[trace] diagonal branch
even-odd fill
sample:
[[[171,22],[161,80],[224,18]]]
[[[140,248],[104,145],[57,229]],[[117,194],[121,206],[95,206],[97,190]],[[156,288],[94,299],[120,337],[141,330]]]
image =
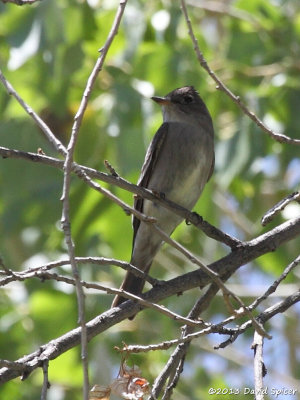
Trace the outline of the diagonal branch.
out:
[[[157,398],[163,389],[165,385],[167,380],[170,382],[165,392],[171,393],[173,388],[177,383],[173,381],[176,380],[176,382],[182,369],[186,354],[190,346],[191,341],[179,344],[170,356],[168,361],[161,372],[156,379],[152,387],[151,395],[148,400],[153,400]],[[193,307],[188,316],[188,317],[193,319],[197,319],[202,312],[207,308],[219,289],[216,284],[211,284],[207,291],[203,294]],[[186,326],[184,326],[181,337],[187,336],[195,330]]]
[[[208,236],[213,239],[225,244],[233,249],[243,244],[242,242],[235,238],[223,232],[206,221],[196,213],[192,212],[173,202],[165,198],[159,197],[151,192],[152,191],[131,183],[120,176],[109,175],[91,168],[73,163],[72,168],[78,177],[87,181],[87,175],[91,178],[98,179],[102,181],[116,186],[147,199],[157,202],[169,210],[180,216],[184,219],[189,222],[197,228],[201,230]],[[39,154],[0,147],[0,154],[4,158],[13,158],[22,159],[33,162],[37,162],[61,169],[63,169],[64,161],[51,157]],[[87,174],[82,177],[81,171],[85,172]]]
[[[35,122],[44,134],[47,140],[53,145],[56,150],[64,156],[66,155],[66,149],[63,145],[56,137],[49,127],[33,110],[19,95],[13,87],[11,83],[7,81],[7,80],[0,69],[0,80],[5,88],[8,94],[14,97],[21,106],[26,112]]]
[[[186,318],[176,313],[171,311],[165,307],[151,302],[129,292],[118,289],[113,288],[97,283],[91,283],[81,280],[80,282],[81,286],[88,289],[92,289],[105,292],[109,294],[117,295],[121,295],[127,299],[138,302],[144,307],[153,309],[165,315],[174,320],[189,326],[194,326],[198,327],[203,324],[201,321],[197,321]],[[55,280],[59,282],[63,282],[70,285],[76,286],[76,282],[74,278],[71,278],[67,276],[59,275],[57,273],[49,272],[41,270],[36,270],[29,272],[25,273],[23,272],[13,273],[14,281],[24,281],[28,279],[37,278],[41,279],[42,281],[47,280]]]
[[[158,280],[150,276],[136,267],[127,262],[115,259],[102,257],[75,257],[76,264],[82,264],[86,263],[100,265],[114,265],[118,266],[127,271],[129,270],[134,275],[142,278],[153,286],[159,284]],[[25,276],[27,280],[31,276],[33,276],[37,272],[44,272],[63,266],[71,264],[69,259],[66,260],[62,260],[51,262],[47,264],[37,267],[30,268],[17,272],[7,269],[2,272],[0,270],[0,275],[4,275],[4,278],[0,279],[0,287],[6,285],[15,280],[21,280]]]
[[[216,261],[208,267],[217,273],[225,281],[238,269],[243,265],[262,255],[274,250],[284,243],[296,237],[300,234],[300,217],[284,223],[270,231],[248,242],[242,247],[232,252],[228,255]],[[35,369],[41,366],[45,359],[54,359],[71,348],[79,344],[81,335],[81,328],[77,328],[42,346],[35,352],[19,359],[18,362],[25,365],[23,372],[25,376],[31,373]],[[161,285],[150,290],[142,296],[146,300],[156,303],[174,294],[196,287],[203,287],[210,283],[210,277],[201,270],[196,270],[170,280]],[[123,303],[120,307],[109,310],[91,320],[86,324],[87,330],[88,340],[90,340],[98,334],[105,331],[119,322],[135,314],[139,311],[140,306],[132,301],[128,301]],[[266,312],[259,316],[259,322],[264,323],[274,315],[283,312],[289,307],[300,299],[300,291],[272,307]],[[2,368],[0,371],[0,384],[19,376],[23,375],[21,371],[10,368]],[[247,323],[252,325],[252,320]]]
[[[2,0],[3,3],[12,3],[19,6],[26,5],[31,5],[39,1],[42,1],[40,0]]]
[[[259,320],[263,324],[270,319],[275,315],[279,313],[283,313],[285,311],[293,305],[300,301],[300,288],[299,290],[286,298],[282,301],[270,307],[266,310],[262,312],[257,316],[257,320]],[[231,336],[228,340],[224,342],[219,345],[215,346],[215,349],[224,348],[230,344],[231,344],[242,334],[250,327],[252,326],[252,321],[249,320],[243,324],[236,330],[235,334]]]
[[[281,211],[289,204],[293,201],[295,201],[300,202],[300,191],[293,192],[295,193],[290,194],[286,197],[280,201],[269,210],[264,215],[261,220],[261,224],[264,226],[271,222],[276,215]]]
[[[271,294],[275,292],[279,285],[287,276],[300,262],[300,255],[288,265],[280,276],[273,283],[263,295],[258,297],[248,308],[251,311],[255,309],[260,303],[268,298]]]
[[[262,336],[266,337],[271,338],[264,329],[255,319],[251,312],[245,305],[241,299],[234,293],[226,287],[226,286],[220,278],[218,274],[213,271],[207,266],[204,264],[190,252],[180,244],[163,232],[159,227],[155,225],[151,225],[151,227],[155,228],[156,232],[159,233],[163,240],[170,245],[175,248],[179,251],[189,260],[194,264],[200,267],[203,271],[207,273],[211,279],[219,288],[222,292],[226,303],[234,314],[238,314],[238,312],[232,309],[232,306],[229,302],[229,297],[232,297],[240,306],[243,312],[247,314],[252,321],[255,328]]]
[[[217,84],[216,88],[224,92],[228,97],[232,99],[234,103],[238,105],[238,106],[252,121],[272,138],[277,141],[281,143],[286,143],[296,145],[300,145],[300,139],[293,139],[285,135],[275,132],[266,126],[256,115],[253,111],[249,110],[247,106],[241,101],[240,97],[234,94],[220,79],[209,66],[202,53],[199,47],[198,42],[195,36],[190,18],[189,17],[186,5],[185,0],[181,0],[181,7],[188,29],[189,36],[190,36],[192,41],[197,58],[202,68],[207,71],[207,72],[216,83]]]

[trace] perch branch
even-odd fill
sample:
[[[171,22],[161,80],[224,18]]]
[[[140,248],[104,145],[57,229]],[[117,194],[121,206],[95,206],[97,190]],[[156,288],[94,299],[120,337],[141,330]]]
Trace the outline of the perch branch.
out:
[[[83,171],[91,178],[97,179],[107,183],[111,184],[138,195],[143,198],[157,202],[189,222],[202,231],[211,238],[225,244],[231,248],[235,248],[242,245],[242,242],[223,232],[202,219],[198,214],[194,213],[169,200],[158,197],[149,190],[131,183],[120,177],[107,174],[94,169],[73,163],[72,169],[81,179],[81,171]],[[4,158],[13,158],[22,159],[33,162],[38,162],[43,164],[61,169],[63,169],[63,161],[55,158],[39,154],[0,147],[0,155]]]
[[[237,249],[233,252],[209,265],[209,268],[216,272],[225,281],[240,267],[260,256],[274,250],[284,243],[298,236],[300,232],[300,217],[284,223],[264,234],[248,242],[242,247]],[[79,327],[42,346],[35,352],[19,359],[18,362],[25,365],[24,369],[27,375],[42,365],[42,361],[46,358],[50,360],[55,358],[66,351],[80,343],[81,331]],[[195,287],[203,287],[210,283],[210,277],[201,270],[196,270],[170,280],[157,287],[153,288],[142,296],[142,299],[156,303],[179,292],[182,292]],[[139,310],[140,305],[131,301],[126,301],[121,307],[112,309],[105,312],[86,323],[89,341],[95,336],[121,321],[136,314]],[[300,300],[300,290],[267,310],[259,316],[259,321],[263,324],[270,318],[275,315],[284,311]],[[23,374],[21,371],[11,368],[2,368],[0,371],[0,384]],[[246,323],[251,327],[252,321]]]

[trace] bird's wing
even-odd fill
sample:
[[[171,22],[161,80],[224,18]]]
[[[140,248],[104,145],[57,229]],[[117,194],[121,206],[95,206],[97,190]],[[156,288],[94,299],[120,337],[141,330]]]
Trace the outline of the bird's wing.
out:
[[[150,179],[154,168],[160,155],[162,146],[168,133],[169,123],[163,123],[158,130],[152,140],[148,148],[145,159],[138,182],[139,186],[147,188]],[[139,212],[143,212],[143,205],[144,199],[138,196],[135,196],[134,204],[134,208]],[[133,244],[140,224],[140,220],[133,216],[133,228],[134,232],[133,237]]]
[[[215,162],[215,155],[213,151],[213,156],[210,170],[207,181],[208,182],[211,177],[214,170]]]

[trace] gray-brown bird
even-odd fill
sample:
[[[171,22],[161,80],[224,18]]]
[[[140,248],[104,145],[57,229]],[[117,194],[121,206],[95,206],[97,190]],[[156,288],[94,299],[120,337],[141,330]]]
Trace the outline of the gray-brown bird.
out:
[[[164,97],[151,97],[156,102],[162,106],[163,118],[163,123],[158,130],[148,148],[138,184],[157,193],[161,193],[168,199],[190,210],[194,207],[206,183],[210,178],[214,168],[214,133],[212,119],[206,106],[196,90],[191,86],[186,86],[172,91]],[[154,257],[162,244],[162,238],[145,223],[134,217],[133,222],[133,244],[131,260],[131,264],[148,273]],[[158,226],[166,233],[170,235],[176,227],[183,219],[157,203],[136,196],[134,203],[135,209],[145,214],[156,218]],[[144,280],[135,276],[128,271],[120,288],[133,294],[141,295],[144,285]],[[116,307],[128,299],[116,295],[111,307]]]

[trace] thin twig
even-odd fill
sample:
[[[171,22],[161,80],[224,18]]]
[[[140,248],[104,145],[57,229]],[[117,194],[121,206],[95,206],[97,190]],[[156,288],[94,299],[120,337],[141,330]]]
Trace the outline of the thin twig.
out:
[[[48,379],[48,375],[49,361],[47,358],[46,360],[44,360],[42,368],[43,372],[43,383],[41,395],[41,400],[46,400],[47,398],[47,394],[49,387],[50,389],[50,384]]]
[[[140,196],[143,198],[157,202],[189,222],[202,231],[211,238],[225,244],[234,249],[243,245],[242,242],[221,231],[204,220],[197,214],[188,210],[177,204],[169,200],[158,197],[149,190],[131,183],[119,176],[117,177],[103,173],[91,168],[73,163],[72,168],[79,178],[83,179],[87,175],[91,178],[95,178],[107,183],[115,185],[123,189]],[[64,162],[55,158],[50,157],[35,153],[25,152],[13,149],[9,149],[4,147],[0,147],[0,154],[4,158],[13,158],[24,159],[33,162],[39,162],[56,168],[63,169]],[[86,175],[81,176],[81,171],[85,172]]]
[[[39,347],[39,349],[32,353],[21,358],[16,363],[26,365],[27,376],[34,370],[42,365],[45,356],[50,360],[54,359],[63,353],[79,344],[81,339],[81,328],[76,328],[60,337],[52,340],[48,343]],[[88,339],[90,340],[96,335],[106,330],[117,323],[131,315],[138,313],[138,306],[131,306],[126,307],[124,302],[124,307],[120,308],[118,312],[114,312],[113,310],[109,310],[93,319],[87,323],[88,333]],[[282,313],[294,304],[300,301],[300,290],[282,301],[271,307],[259,315],[260,322],[264,323],[278,313]],[[21,369],[7,368],[0,369],[0,384],[8,381],[22,375]],[[230,255],[218,261],[220,269],[226,269],[226,266],[230,265],[230,274],[236,272],[236,268],[234,260],[240,256],[235,252]],[[148,294],[147,299],[156,302],[171,295],[167,290],[161,291],[160,289],[154,288]],[[266,251],[266,243],[259,241],[254,245],[262,256]],[[204,283],[205,279],[202,276],[203,281],[197,279],[198,274],[194,272],[193,280],[194,286],[198,286]],[[280,237],[285,236],[285,239],[281,243],[287,240],[286,236],[280,230]],[[247,249],[253,256],[253,248]],[[176,287],[173,292],[173,295],[179,289]],[[248,321],[247,325],[251,326],[252,321]],[[184,281],[184,277],[180,277],[180,281]],[[265,234],[262,239],[265,240]],[[166,282],[165,287],[169,284]]]
[[[255,400],[264,400],[263,382],[263,378],[266,374],[266,368],[263,359],[263,342],[264,338],[256,331],[255,330],[253,343],[251,347],[254,351],[254,376],[255,396]]]
[[[3,3],[10,3],[20,6],[27,5],[31,5],[39,1],[42,1],[40,0],[2,0]]]
[[[101,265],[114,265],[118,266],[127,271],[129,271],[134,275],[142,278],[153,286],[159,285],[160,281],[150,276],[136,267],[128,263],[123,261],[110,258],[98,257],[75,257],[76,264],[82,264],[87,263]],[[2,279],[0,279],[0,287],[4,286],[13,281],[18,277],[24,276],[28,277],[32,276],[35,272],[43,272],[70,264],[70,260],[58,260],[60,261],[51,262],[38,267],[29,268],[25,270],[18,272],[14,272],[11,270],[6,270],[5,273],[0,274],[1,275],[7,275]]]
[[[217,324],[206,324],[202,323],[202,325],[209,325],[202,329],[202,330],[191,333],[176,339],[168,340],[156,344],[144,345],[127,345],[120,349],[117,349],[121,352],[133,353],[137,353],[153,351],[162,350],[166,350],[173,346],[178,345],[189,342],[202,336],[207,335],[211,333],[218,333],[224,335],[229,335],[236,331],[236,328],[230,329],[224,328],[224,325],[229,322],[223,321]]]
[[[285,299],[283,301],[279,302],[260,313],[256,319],[260,321],[263,324],[275,315],[279,313],[283,313],[285,311],[293,305],[300,301],[300,289],[298,291],[289,296]],[[241,325],[236,331],[229,339],[214,347],[215,349],[224,348],[230,344],[231,344],[242,334],[249,328],[252,326],[252,321],[248,319],[248,321]]]
[[[179,344],[169,358],[163,369],[153,384],[151,394],[148,400],[153,400],[157,399],[166,383],[167,380],[172,381],[172,377],[175,375],[174,371],[182,364],[184,360],[190,344],[190,341],[183,344]],[[209,305],[211,301],[215,296],[219,289],[219,287],[215,284],[211,284],[207,291],[203,294],[194,306],[190,313],[189,312],[188,318],[193,319],[197,319],[201,314]],[[182,332],[182,337],[189,334],[193,332],[192,328],[185,326]]]
[[[171,311],[165,307],[161,305],[156,304],[152,302],[130,293],[122,290],[109,287],[96,283],[91,283],[81,280],[81,286],[87,289],[92,289],[106,292],[108,294],[121,295],[127,299],[135,302],[140,303],[143,308],[151,308],[168,317],[175,321],[191,326],[198,327],[202,325],[202,321],[196,321],[182,316],[176,313]],[[72,285],[76,287],[76,279],[39,269],[38,271],[33,271],[26,273],[15,273],[14,277],[15,277],[14,281],[24,281],[28,279],[37,278],[44,280],[55,280],[59,282],[63,282],[67,284]]]
[[[170,368],[165,368],[155,382],[153,389],[155,396],[158,396],[172,369],[178,369],[179,364],[183,361],[189,345],[188,340],[184,346],[180,345],[176,349],[172,355],[167,365]],[[257,305],[267,298],[270,294],[274,292],[280,283],[300,262],[300,255],[287,267],[283,273],[270,287],[263,296],[257,299],[252,305],[247,307],[251,311],[255,309]],[[215,349],[223,348],[232,343],[239,335],[252,326],[252,321],[248,321],[239,328],[235,329],[233,333],[228,340],[215,347]],[[193,311],[189,314],[188,318],[197,318],[200,314],[198,307],[196,304]],[[226,318],[221,324],[223,326],[232,322],[238,318],[238,314]],[[168,386],[166,391],[170,392],[175,385],[174,379]],[[192,330],[186,327],[183,331],[183,335],[188,335],[187,332]],[[214,289],[212,286],[213,294],[213,298],[218,288],[216,284]],[[208,300],[208,294],[203,296]],[[262,318],[262,314],[260,314],[260,319]],[[201,312],[203,311],[201,307]],[[241,316],[245,314],[244,312]]]
[[[93,289],[97,290],[104,291],[109,294],[121,295],[129,300],[135,301],[139,303],[144,307],[151,308],[168,317],[175,321],[185,324],[189,326],[197,326],[202,325],[202,321],[195,321],[184,317],[176,313],[171,311],[165,307],[145,300],[140,297],[119,289],[111,288],[104,285],[99,284],[95,283],[89,283],[84,281],[80,281],[82,286],[88,289]],[[26,274],[24,273],[16,273],[14,281],[24,281],[35,277],[44,280],[54,280],[62,282],[76,286],[75,279],[53,273],[48,272],[39,270],[40,271],[33,271]]]
[[[0,80],[5,88],[8,94],[14,97],[21,106],[26,112],[35,122],[44,134],[46,138],[54,147],[58,152],[65,156],[66,154],[66,149],[63,145],[55,136],[49,127],[18,94],[11,84],[4,76],[0,69]]]
[[[228,301],[230,296],[237,302],[242,309],[248,316],[253,322],[253,324],[258,332],[265,337],[271,339],[271,336],[267,333],[259,322],[257,322],[252,314],[248,309],[240,298],[236,294],[229,290],[220,278],[218,274],[213,271],[207,266],[203,264],[203,263],[184,247],[177,242],[160,229],[156,224],[152,224],[151,227],[153,229],[161,236],[164,241],[179,251],[193,263],[200,267],[201,269],[209,275],[212,280],[219,288],[222,292],[224,297],[228,299]],[[234,310],[231,306],[231,312],[236,313],[240,310]]]
[[[114,168],[109,162],[108,160],[104,160],[104,164],[106,168],[112,176],[117,177],[119,176],[115,169]]]
[[[61,223],[64,233],[68,251],[69,258],[73,276],[75,281],[77,299],[78,309],[78,322],[81,327],[81,356],[83,371],[83,399],[88,400],[89,387],[88,368],[87,339],[87,335],[85,317],[85,305],[84,294],[77,265],[75,258],[75,248],[71,234],[69,194],[70,190],[70,179],[72,156],[71,147],[68,147],[68,152],[66,158],[64,170],[64,179],[62,199],[63,203]]]
[[[276,215],[281,211],[290,203],[294,201],[300,202],[300,193],[299,191],[291,194],[286,197],[279,202],[275,205],[269,210],[265,214],[262,218],[261,223],[264,226],[271,222]]]
[[[240,97],[234,94],[217,76],[212,70],[205,59],[204,56],[199,47],[198,42],[195,36],[190,18],[189,17],[186,5],[185,0],[181,0],[181,8],[188,28],[188,32],[193,44],[196,55],[199,62],[202,68],[206,70],[211,77],[217,84],[216,88],[222,91],[237,104],[240,109],[252,120],[254,121],[256,125],[269,135],[273,139],[281,143],[286,143],[296,145],[300,145],[300,139],[293,139],[287,136],[274,131],[269,128],[258,118],[254,112],[250,111],[246,105],[241,101]]]
[[[93,182],[89,177],[92,176],[109,183],[113,183],[122,188],[130,191],[153,201],[158,202],[168,209],[181,216],[206,233],[210,237],[221,242],[226,244],[232,248],[236,248],[242,245],[242,242],[224,233],[217,228],[211,225],[196,214],[178,205],[170,200],[159,198],[150,191],[137,185],[132,184],[121,178],[99,172],[90,168],[78,165],[74,162],[72,167],[75,173],[89,185],[102,194],[109,198],[125,210],[129,212],[145,222],[155,222],[153,218],[144,215],[135,210],[109,191],[98,184]],[[0,147],[0,153],[5,157],[24,158],[24,159],[36,162],[43,162],[49,165],[63,168],[63,162],[59,160],[39,154],[31,153],[27,153]]]
[[[85,321],[85,313],[84,294],[75,258],[75,249],[71,234],[70,216],[69,207],[70,209],[69,199],[71,175],[73,160],[73,156],[80,128],[87,105],[94,85],[98,75],[101,70],[110,47],[117,33],[123,15],[127,0],[121,0],[109,34],[92,71],[88,79],[79,108],[75,116],[70,139],[67,150],[67,153],[64,165],[64,176],[62,200],[63,204],[63,208],[61,222],[65,236],[70,262],[72,269],[74,278],[76,282],[76,289],[78,305],[79,323],[81,326],[81,355],[84,375],[83,394],[84,400],[88,400],[89,387],[88,368],[87,343],[87,333]],[[85,175],[84,171],[80,171],[81,176]]]
[[[275,292],[279,285],[287,276],[300,262],[300,255],[288,265],[278,279],[276,279],[273,283],[262,296],[258,297],[250,306],[246,307],[251,311],[257,308],[257,307],[260,303],[268,298],[271,294]]]

